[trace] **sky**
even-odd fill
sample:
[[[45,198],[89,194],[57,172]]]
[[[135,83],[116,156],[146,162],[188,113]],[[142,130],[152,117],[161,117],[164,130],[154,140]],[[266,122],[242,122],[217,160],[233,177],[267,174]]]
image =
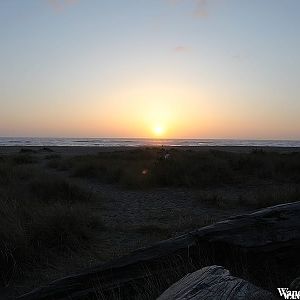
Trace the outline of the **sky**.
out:
[[[151,137],[180,138],[300,139],[300,0],[97,0],[0,0],[0,136],[77,137]]]

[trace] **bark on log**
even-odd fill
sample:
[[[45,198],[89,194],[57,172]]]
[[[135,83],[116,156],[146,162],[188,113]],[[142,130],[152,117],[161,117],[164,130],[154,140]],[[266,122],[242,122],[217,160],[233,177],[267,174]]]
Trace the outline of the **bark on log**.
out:
[[[171,277],[180,269],[180,277],[174,278],[173,283],[186,274],[206,266],[215,264],[224,266],[235,275],[246,278],[251,282],[261,287],[280,286],[288,286],[293,279],[298,276],[299,263],[298,258],[300,250],[300,201],[271,207],[249,214],[233,217],[226,220],[194,231],[176,238],[160,242],[148,248],[143,248],[133,252],[131,254],[71,276],[57,280],[18,298],[24,300],[47,299],[79,299],[90,298],[95,292],[95,287],[100,287],[102,295],[106,298],[116,292],[124,299],[130,299],[151,280],[161,279],[165,276]]]
[[[220,266],[209,266],[187,275],[167,289],[157,300],[212,300],[210,299],[219,300],[229,300],[233,299],[254,300],[263,300],[267,299],[271,300],[279,299],[273,295],[273,294],[254,285],[243,279],[231,276],[229,271]]]

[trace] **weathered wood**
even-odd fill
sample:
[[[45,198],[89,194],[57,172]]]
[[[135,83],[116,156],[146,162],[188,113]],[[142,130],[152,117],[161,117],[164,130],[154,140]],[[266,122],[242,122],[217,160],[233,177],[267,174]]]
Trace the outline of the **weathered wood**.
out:
[[[213,265],[213,266],[206,267],[187,275],[167,289],[157,300],[212,300],[210,299],[219,300],[230,300],[234,299],[253,300],[277,299],[273,294],[256,286],[245,280],[232,276],[229,271],[222,267]]]
[[[291,283],[290,286],[290,290],[299,291],[300,291],[300,277],[295,278]]]
[[[136,287],[141,288],[154,277],[161,278],[174,273],[174,267],[182,267],[181,277],[185,274],[208,265],[216,264],[221,265],[232,271],[236,275],[245,277],[255,284],[263,287],[268,286],[273,282],[274,287],[279,286],[287,286],[298,274],[299,263],[298,259],[300,248],[300,202],[296,202],[267,208],[254,213],[233,217],[226,220],[194,231],[182,236],[155,244],[150,247],[137,250],[128,255],[108,263],[97,266],[81,273],[57,280],[39,288],[19,298],[24,300],[45,299],[82,299],[86,296],[91,297],[95,287],[101,288],[101,293],[106,296],[116,291],[125,299],[130,299],[136,291]]]

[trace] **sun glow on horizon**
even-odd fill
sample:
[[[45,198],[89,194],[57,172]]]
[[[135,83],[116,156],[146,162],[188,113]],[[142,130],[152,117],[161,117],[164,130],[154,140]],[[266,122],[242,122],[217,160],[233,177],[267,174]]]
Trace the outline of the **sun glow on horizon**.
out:
[[[155,136],[160,137],[165,133],[165,128],[161,125],[156,125],[155,127],[154,125],[153,131],[155,135]]]

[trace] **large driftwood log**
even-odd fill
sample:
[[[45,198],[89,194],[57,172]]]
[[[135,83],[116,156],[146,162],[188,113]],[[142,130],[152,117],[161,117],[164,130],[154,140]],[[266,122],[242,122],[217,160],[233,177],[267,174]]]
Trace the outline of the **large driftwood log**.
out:
[[[300,202],[279,205],[261,210],[254,213],[233,217],[226,220],[194,231],[182,236],[155,244],[148,248],[142,248],[116,260],[87,270],[81,273],[57,280],[39,288],[19,298],[24,300],[45,299],[81,299],[93,297],[96,286],[105,299],[116,291],[120,298],[130,299],[151,280],[159,279],[161,282],[163,277],[171,277],[180,270],[180,276],[174,277],[169,285],[184,275],[208,265],[218,264],[224,266],[236,275],[248,279],[255,284],[264,287],[288,286],[293,279],[298,276],[300,244]]]
[[[263,300],[267,299],[270,300],[277,299],[273,294],[254,285],[243,279],[231,276],[229,271],[220,266],[209,266],[187,275],[167,289],[157,300],[212,300],[210,299],[219,300],[229,300],[233,299],[254,300]]]

